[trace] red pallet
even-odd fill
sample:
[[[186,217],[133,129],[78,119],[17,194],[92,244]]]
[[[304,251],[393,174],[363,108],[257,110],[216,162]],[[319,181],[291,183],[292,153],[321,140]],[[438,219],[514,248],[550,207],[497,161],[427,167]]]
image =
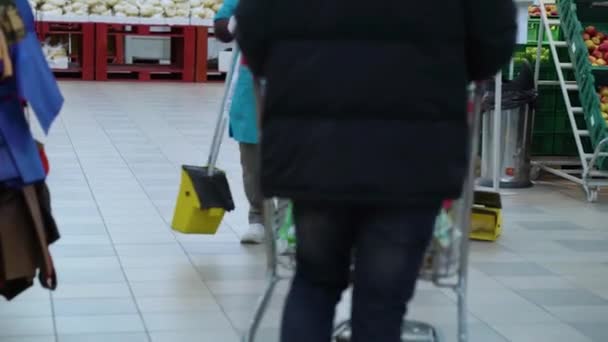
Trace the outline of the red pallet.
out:
[[[195,76],[195,82],[223,82],[225,78],[225,74],[219,72],[216,67],[209,67],[209,39],[214,37],[213,33],[209,32],[209,28],[201,26],[196,28],[196,53]]]
[[[195,82],[204,82],[208,81],[208,47],[209,31],[207,27],[196,27],[196,53],[195,76]]]
[[[73,78],[77,78],[83,80],[94,80],[95,72],[94,54],[95,44],[95,23],[89,23],[52,22],[43,22],[36,22],[36,29],[38,37],[42,41],[51,36],[68,36],[72,38],[76,38],[78,42],[78,50],[70,55],[71,62],[68,69],[53,69],[54,73],[60,78],[66,77]]]
[[[104,81],[116,79],[146,81],[157,80],[179,80],[185,82],[194,82],[195,52],[196,28],[192,26],[171,26],[169,32],[153,32],[152,27],[159,27],[159,25],[132,25],[97,23],[96,28],[95,51],[96,57],[95,80]],[[122,42],[125,35],[156,36],[171,37],[171,65],[143,64],[124,64],[124,54]],[[115,45],[115,56],[110,56],[108,52],[108,44],[110,39],[120,43]],[[109,60],[115,62],[109,64]]]

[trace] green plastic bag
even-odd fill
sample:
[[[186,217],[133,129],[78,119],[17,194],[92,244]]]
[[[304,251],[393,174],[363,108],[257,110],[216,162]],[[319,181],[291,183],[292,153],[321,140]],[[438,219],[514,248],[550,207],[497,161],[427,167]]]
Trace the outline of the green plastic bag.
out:
[[[282,254],[291,252],[295,252],[296,240],[294,219],[293,216],[293,203],[290,202],[286,210],[283,222],[282,223],[278,230],[277,239],[278,239],[277,244],[278,244],[279,252]]]
[[[449,209],[447,208],[442,208],[436,219],[434,227],[434,240],[440,247],[445,248],[449,247],[451,243],[454,243],[453,239],[458,239],[460,236],[459,232],[453,231],[455,223]],[[282,223],[278,230],[277,241],[280,253],[295,252],[296,240],[295,227],[293,215],[293,203],[290,202],[286,210],[283,222]]]

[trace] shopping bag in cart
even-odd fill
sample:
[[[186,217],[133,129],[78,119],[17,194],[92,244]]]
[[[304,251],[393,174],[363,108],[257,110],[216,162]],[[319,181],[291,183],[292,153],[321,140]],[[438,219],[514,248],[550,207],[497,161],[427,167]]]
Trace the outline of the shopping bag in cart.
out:
[[[458,257],[456,254],[458,249],[453,247],[459,244],[462,237],[462,232],[457,226],[454,211],[454,201],[450,200],[445,200],[435,221],[433,237],[427,249],[422,267],[421,276],[428,277],[436,273],[438,269],[441,269],[443,275],[456,273],[456,265],[453,261]]]
[[[435,221],[433,239],[431,243],[431,248],[436,248],[447,249],[454,244],[458,243],[462,235],[459,229],[457,229],[453,215],[453,201],[447,199],[443,204],[441,209]],[[283,255],[295,252],[296,243],[295,224],[293,214],[293,203],[289,202],[287,208],[284,212],[284,215],[277,230],[276,238],[277,244],[277,250],[280,255]]]
[[[285,212],[285,216],[280,225],[277,234],[277,249],[280,255],[283,255],[295,253],[296,240],[294,219],[293,216],[293,205],[290,201]]]

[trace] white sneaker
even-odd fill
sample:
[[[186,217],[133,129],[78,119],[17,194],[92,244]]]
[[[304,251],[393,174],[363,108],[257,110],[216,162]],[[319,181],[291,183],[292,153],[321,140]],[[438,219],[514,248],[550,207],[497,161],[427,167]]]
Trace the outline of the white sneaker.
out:
[[[251,224],[246,232],[242,235],[241,239],[241,243],[246,244],[259,244],[263,243],[265,236],[265,232],[263,224]]]

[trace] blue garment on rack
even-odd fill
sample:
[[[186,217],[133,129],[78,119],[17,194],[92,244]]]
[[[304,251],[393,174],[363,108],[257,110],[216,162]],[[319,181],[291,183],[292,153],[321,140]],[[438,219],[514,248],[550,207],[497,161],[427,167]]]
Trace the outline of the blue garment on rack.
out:
[[[28,124],[25,117],[20,101],[17,99],[8,99],[5,92],[9,90],[14,90],[15,82],[11,80],[5,83],[0,85],[0,95],[5,99],[0,101],[0,134],[3,138],[5,144],[1,154],[10,158],[2,158],[0,166],[0,182],[11,180],[17,181],[23,184],[29,184],[43,180],[46,175],[40,157],[38,148],[33,138]],[[17,171],[16,178],[14,173],[15,169]]]
[[[47,133],[52,123],[59,113],[64,101],[54,76],[43,54],[38,38],[36,34],[33,13],[28,0],[16,0],[16,5],[24,23],[26,34],[24,38],[16,44],[11,49],[17,83],[17,88],[19,96],[27,101],[35,113],[41,126],[45,133]]]
[[[0,82],[0,132],[3,142],[0,146],[0,182],[10,181],[25,184],[29,184],[43,180],[46,175],[40,157],[38,148],[31,133],[22,108],[21,99],[27,100],[34,112],[43,130],[47,134],[52,123],[57,116],[63,104],[63,98],[53,75],[42,52],[35,30],[33,13],[27,0],[16,0],[17,9],[22,17],[26,31],[25,38],[10,47],[10,51],[14,69],[14,77]]]
[[[0,132],[0,181],[5,180],[16,179],[20,177],[20,175],[17,169],[3,137],[3,136]]]

